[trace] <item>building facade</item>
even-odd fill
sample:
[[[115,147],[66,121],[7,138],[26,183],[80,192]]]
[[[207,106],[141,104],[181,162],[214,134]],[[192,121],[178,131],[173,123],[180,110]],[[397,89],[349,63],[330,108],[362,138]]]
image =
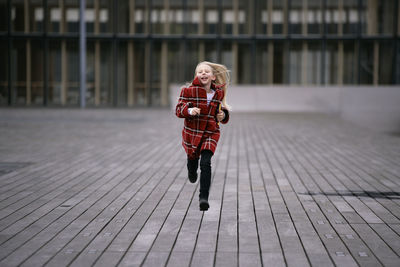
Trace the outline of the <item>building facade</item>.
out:
[[[167,0],[86,0],[85,16],[87,37],[86,78],[86,106],[169,106],[168,89],[170,83],[183,84],[192,79],[195,66],[200,61],[205,60],[223,63],[232,71],[232,84],[331,85],[398,85],[400,81],[400,0]],[[79,106],[79,0],[0,0],[0,106]]]

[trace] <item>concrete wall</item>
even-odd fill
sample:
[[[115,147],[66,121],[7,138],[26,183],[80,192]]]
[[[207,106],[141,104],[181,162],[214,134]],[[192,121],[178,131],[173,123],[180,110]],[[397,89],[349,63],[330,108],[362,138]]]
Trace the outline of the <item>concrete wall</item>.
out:
[[[365,127],[381,132],[400,132],[400,86],[344,86],[340,87],[336,86],[268,86],[238,85],[229,87],[228,98],[228,102],[232,107],[234,112],[319,112],[332,114],[336,114],[344,119]],[[171,85],[170,92],[171,105],[175,107],[176,101],[180,91],[180,85]]]

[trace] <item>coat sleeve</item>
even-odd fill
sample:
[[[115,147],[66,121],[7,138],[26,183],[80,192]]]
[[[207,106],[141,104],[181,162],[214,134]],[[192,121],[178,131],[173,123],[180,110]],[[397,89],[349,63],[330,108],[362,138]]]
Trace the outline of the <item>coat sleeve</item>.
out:
[[[222,111],[225,113],[225,117],[224,118],[221,122],[221,123],[226,124],[229,120],[229,110],[224,107],[222,107]]]
[[[177,117],[182,118],[187,118],[191,117],[191,116],[188,111],[188,108],[190,108],[194,105],[191,102],[187,101],[188,97],[188,89],[186,88],[182,88],[178,102],[176,106],[175,113]]]

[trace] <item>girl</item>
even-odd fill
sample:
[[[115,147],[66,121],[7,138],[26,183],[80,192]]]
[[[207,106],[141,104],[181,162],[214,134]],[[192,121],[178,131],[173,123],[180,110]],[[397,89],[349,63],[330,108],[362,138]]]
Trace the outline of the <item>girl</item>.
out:
[[[208,210],[209,206],[208,199],[211,180],[211,158],[215,151],[220,136],[219,123],[227,123],[229,119],[229,107],[226,103],[226,92],[229,80],[229,74],[227,68],[223,65],[204,61],[199,63],[196,68],[194,80],[189,86],[182,88],[176,109],[176,115],[180,118],[185,118],[182,134],[182,144],[187,154],[187,158],[188,178],[191,183],[195,183],[197,179],[197,172],[199,159],[200,157],[200,183],[199,206],[201,211]]]

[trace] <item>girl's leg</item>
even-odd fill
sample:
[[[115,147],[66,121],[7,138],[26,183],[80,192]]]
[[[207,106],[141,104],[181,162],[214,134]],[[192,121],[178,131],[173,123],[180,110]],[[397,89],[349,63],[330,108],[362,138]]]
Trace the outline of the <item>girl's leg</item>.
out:
[[[209,207],[208,200],[209,192],[211,181],[211,158],[213,155],[212,151],[208,150],[204,150],[201,152],[200,167],[201,171],[200,178],[200,193],[199,197],[200,201],[200,209],[203,210],[207,210]]]
[[[197,180],[197,175],[198,163],[199,159],[192,159],[188,158],[187,160],[188,176],[189,180],[191,183],[195,183]]]

